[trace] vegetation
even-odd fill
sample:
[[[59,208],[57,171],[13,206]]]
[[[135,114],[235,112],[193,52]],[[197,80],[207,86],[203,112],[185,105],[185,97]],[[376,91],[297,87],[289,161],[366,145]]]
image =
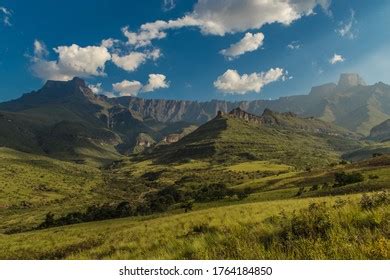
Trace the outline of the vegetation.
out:
[[[388,259],[390,250],[389,233],[389,204],[382,203],[368,210],[361,206],[361,195],[349,195],[351,196],[321,198],[280,200],[206,209],[184,214],[173,214],[152,219],[138,218],[130,218],[90,223],[5,236],[0,236],[0,259],[149,259],[361,259]],[[371,199],[378,194],[367,196]]]

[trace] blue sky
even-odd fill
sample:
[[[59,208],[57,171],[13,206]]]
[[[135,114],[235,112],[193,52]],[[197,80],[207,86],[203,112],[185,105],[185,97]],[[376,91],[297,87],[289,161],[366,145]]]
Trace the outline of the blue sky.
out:
[[[38,0],[32,1],[10,0],[0,0],[0,101],[16,98],[24,93],[40,88],[46,79],[68,80],[75,76],[84,77],[97,93],[113,96],[126,95],[136,95],[147,98],[206,100],[214,99],[245,100],[277,98],[283,96],[307,93],[312,86],[331,81],[336,81],[341,72],[358,72],[369,84],[381,81],[390,83],[390,1],[382,0],[369,1],[363,0],[283,0],[268,1],[258,0],[169,0],[131,1],[108,0],[60,1]]]

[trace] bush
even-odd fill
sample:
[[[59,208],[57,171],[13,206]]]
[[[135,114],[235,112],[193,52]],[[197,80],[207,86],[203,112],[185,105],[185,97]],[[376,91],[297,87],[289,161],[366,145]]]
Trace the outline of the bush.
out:
[[[296,196],[300,196],[304,193],[305,189],[304,187],[300,187],[296,195]]]
[[[282,213],[279,218],[281,230],[279,236],[285,241],[298,239],[305,238],[311,239],[326,238],[332,226],[329,210],[325,203],[318,204],[313,202],[308,208],[300,210],[298,213],[294,212],[291,217],[287,217],[286,215]]]
[[[390,205],[390,196],[388,192],[384,191],[379,193],[373,194],[370,196],[364,193],[360,201],[360,207],[365,210],[370,210],[380,206],[386,205]]]
[[[205,202],[217,200],[221,200],[227,196],[232,196],[233,192],[227,188],[225,184],[221,183],[214,183],[216,184],[211,184],[207,186],[201,188],[200,190],[196,191],[194,195],[195,201],[201,202]]]
[[[364,176],[359,172],[355,172],[348,174],[344,172],[339,172],[334,174],[335,182],[334,187],[339,187],[347,185],[364,181]]]

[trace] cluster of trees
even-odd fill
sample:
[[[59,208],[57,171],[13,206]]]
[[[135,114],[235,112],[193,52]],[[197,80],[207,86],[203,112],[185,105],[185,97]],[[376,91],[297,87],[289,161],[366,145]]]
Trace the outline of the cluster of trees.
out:
[[[251,192],[252,191],[248,188],[243,190],[234,190],[226,187],[226,185],[221,183],[216,183],[203,187],[198,190],[193,194],[193,198],[198,202],[206,202],[224,199],[225,197],[229,197],[230,198],[235,197],[240,200],[244,199],[244,198],[248,197]]]
[[[309,188],[309,192],[320,190],[320,189],[327,190],[327,189],[340,187],[364,181],[364,177],[362,173],[358,172],[347,173],[343,172],[338,172],[334,174],[334,184],[332,185],[327,182],[326,182],[321,186],[317,184],[315,184]],[[304,186],[303,186],[301,187],[300,187],[296,195],[296,196],[300,196],[306,191]],[[379,177],[377,176],[370,176],[370,179],[376,179]]]
[[[339,172],[334,174],[335,182],[334,187],[339,187],[347,185],[364,181],[364,177],[362,173],[358,172],[347,173],[343,172]]]
[[[38,226],[39,229],[72,224],[125,217],[144,215],[149,215],[154,213],[165,212],[173,205],[178,204],[178,206],[186,212],[191,211],[193,207],[193,201],[204,202],[218,200],[228,197],[236,197],[240,200],[246,198],[251,192],[247,189],[243,191],[237,191],[229,189],[224,184],[218,183],[216,184],[211,184],[195,191],[189,192],[180,191],[177,187],[172,186],[164,188],[156,192],[147,193],[142,202],[133,205],[126,201],[121,202],[117,204],[111,204],[95,205],[88,207],[85,212],[72,212],[58,218],[55,218],[54,214],[50,212],[46,214],[45,220]]]

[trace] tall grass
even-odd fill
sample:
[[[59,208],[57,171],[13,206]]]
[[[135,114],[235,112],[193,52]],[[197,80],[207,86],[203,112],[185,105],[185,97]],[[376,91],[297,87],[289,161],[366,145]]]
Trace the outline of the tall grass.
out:
[[[350,196],[307,199],[296,199],[256,203],[214,208],[185,214],[173,215],[147,220],[132,218],[82,224],[8,236],[0,235],[0,259],[170,259],[390,259],[390,208],[388,202],[380,203],[368,208],[362,207],[360,194]]]

